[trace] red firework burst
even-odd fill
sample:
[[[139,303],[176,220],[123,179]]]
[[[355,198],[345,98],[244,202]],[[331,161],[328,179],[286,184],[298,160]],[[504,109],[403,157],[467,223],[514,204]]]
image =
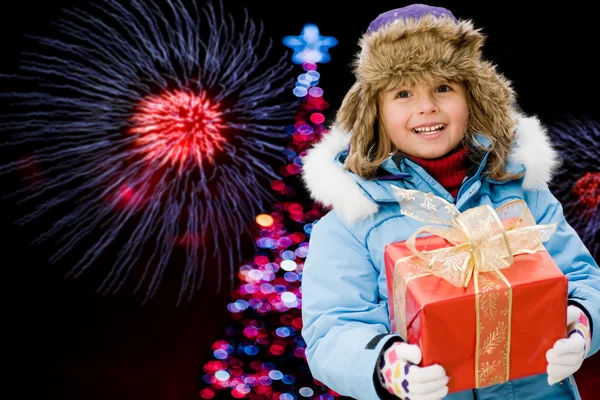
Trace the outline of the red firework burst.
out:
[[[598,210],[600,203],[600,172],[588,172],[576,182],[572,190],[578,197],[580,202],[586,206],[591,210]]]
[[[222,114],[219,109],[219,104],[208,99],[205,92],[200,95],[182,91],[173,91],[157,96],[148,97],[141,102],[132,118],[133,125],[128,132],[136,135],[135,144],[143,148],[147,160],[158,161],[161,166],[167,164],[171,166],[178,164],[178,170],[179,176],[190,160],[194,160],[198,167],[202,167],[205,160],[214,165],[214,156],[217,151],[222,151],[226,140],[222,133],[226,125],[222,124]]]

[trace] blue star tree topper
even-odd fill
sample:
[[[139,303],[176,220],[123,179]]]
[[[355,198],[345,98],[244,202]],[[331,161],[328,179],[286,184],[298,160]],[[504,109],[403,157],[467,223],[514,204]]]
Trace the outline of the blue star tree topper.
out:
[[[321,36],[318,27],[314,24],[306,24],[299,36],[285,36],[282,41],[284,45],[294,50],[292,61],[297,64],[312,63],[325,63],[329,62],[331,58],[327,51],[338,43],[337,38],[326,36]]]

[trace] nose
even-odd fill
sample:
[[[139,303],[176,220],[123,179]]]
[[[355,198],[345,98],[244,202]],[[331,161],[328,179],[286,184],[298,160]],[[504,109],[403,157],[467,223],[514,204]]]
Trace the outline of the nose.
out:
[[[419,114],[423,115],[432,114],[436,113],[439,109],[435,101],[431,95],[427,94],[423,94],[420,99],[420,100],[418,104],[418,110]]]

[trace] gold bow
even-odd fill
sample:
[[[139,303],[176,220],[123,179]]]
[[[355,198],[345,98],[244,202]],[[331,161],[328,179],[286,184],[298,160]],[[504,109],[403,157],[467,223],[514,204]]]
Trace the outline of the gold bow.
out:
[[[542,242],[547,241],[556,229],[556,224],[537,225],[524,200],[512,201],[495,210],[487,204],[469,209],[461,213],[455,206],[442,198],[415,190],[408,190],[392,185],[395,190],[395,194],[401,206],[402,213],[422,222],[436,224],[422,227],[407,239],[406,244],[414,255],[428,263],[430,273],[439,277],[457,287],[467,287],[474,271],[487,272],[506,268],[513,264],[515,254],[534,253],[544,248]],[[430,251],[418,251],[416,247],[416,237],[424,233],[430,233],[441,237],[449,242],[452,246]]]
[[[556,229],[556,224],[537,225],[524,200],[512,201],[495,210],[486,204],[461,212],[453,205],[445,200],[430,193],[403,189],[393,185],[402,213],[422,222],[434,224],[421,227],[405,241],[406,247],[414,254],[396,261],[394,269],[399,268],[394,277],[394,304],[396,329],[407,338],[407,330],[405,309],[407,285],[412,279],[432,275],[438,276],[456,287],[467,287],[473,276],[474,282],[476,316],[475,387],[479,388],[508,381],[510,374],[510,355],[512,304],[512,286],[500,270],[513,264],[515,255],[536,252],[544,249],[542,242],[547,241]],[[444,239],[451,245],[433,250],[417,250],[416,242],[417,236],[424,233],[431,233]]]

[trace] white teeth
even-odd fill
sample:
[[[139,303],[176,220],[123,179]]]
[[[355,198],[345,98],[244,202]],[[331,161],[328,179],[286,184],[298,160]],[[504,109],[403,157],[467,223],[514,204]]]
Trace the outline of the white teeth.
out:
[[[414,131],[416,133],[429,133],[436,132],[444,128],[444,124],[440,124],[429,127],[415,128]]]

